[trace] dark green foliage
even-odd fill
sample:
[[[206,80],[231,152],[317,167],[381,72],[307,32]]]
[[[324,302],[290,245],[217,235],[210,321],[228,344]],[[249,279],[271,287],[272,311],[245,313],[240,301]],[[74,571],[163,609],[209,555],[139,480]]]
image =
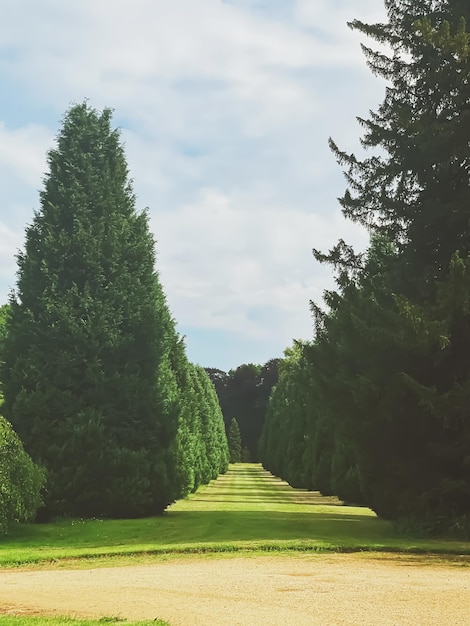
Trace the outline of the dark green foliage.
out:
[[[214,479],[221,473],[225,473],[228,467],[229,459],[228,441],[227,440],[222,412],[214,386],[203,367],[195,366],[195,375],[198,382],[201,401],[202,441],[203,445],[204,467],[203,482],[207,482]]]
[[[242,448],[241,453],[241,462],[244,463],[252,463],[252,460],[250,452],[246,446]]]
[[[317,346],[296,340],[292,348],[286,350],[284,359],[279,365],[279,381],[272,391],[260,444],[260,456],[264,467],[283,478],[295,487],[318,490],[326,495],[332,493],[332,459],[337,441],[331,416],[323,411],[325,407],[320,405],[318,397],[319,386],[317,372],[312,363],[312,352]]]
[[[468,401],[468,383],[459,378],[448,388],[444,378],[451,379],[455,361],[449,338],[449,329],[455,313],[462,314],[466,311],[469,292],[467,264],[456,255],[451,264],[451,274],[438,290],[437,303],[419,306],[392,295],[393,273],[391,266],[400,264],[400,256],[390,254],[386,263],[386,247],[373,243],[359,281],[343,289],[329,315],[325,317],[310,357],[316,366],[317,402],[334,427],[335,445],[332,461],[332,488],[342,499],[364,501],[380,515],[390,519],[426,520],[426,528],[437,530],[458,530],[468,509],[468,468],[469,432],[466,416]],[[377,254],[382,254],[383,270],[376,265]],[[337,455],[340,448],[342,467],[337,465]]]
[[[241,462],[242,450],[240,432],[238,423],[236,419],[232,418],[229,429],[228,438],[228,445],[230,461],[232,463],[237,463]]]
[[[154,266],[154,245],[145,213],[138,213],[118,132],[111,129],[111,111],[98,112],[81,103],[67,111],[55,148],[48,153],[49,170],[41,197],[41,207],[27,231],[25,251],[18,256],[18,290],[11,303],[11,317],[5,349],[4,385],[5,411],[33,458],[45,465],[50,473],[45,505],[54,514],[131,516],[162,511],[171,500],[166,454],[176,432],[176,425],[165,412],[167,390],[159,382],[172,322]]]
[[[255,462],[258,458],[258,447],[267,407],[269,397],[271,390],[278,380],[278,365],[279,359],[272,359],[264,365],[244,364],[234,370],[230,370],[228,374],[218,369],[208,368],[206,370],[216,389],[224,417],[226,431],[229,431],[231,421],[234,416],[238,422],[241,436],[242,446],[247,449],[250,458]]]
[[[337,337],[328,329],[329,341],[351,354],[342,384],[335,386],[337,392],[346,388],[351,412],[343,411],[337,419],[347,430],[359,466],[361,483],[368,503],[380,514],[391,519],[412,518],[437,531],[463,529],[470,514],[470,469],[469,458],[470,424],[466,407],[470,401],[470,370],[467,357],[470,347],[467,270],[470,247],[468,212],[470,197],[468,150],[470,143],[469,105],[470,101],[470,4],[460,1],[428,1],[386,2],[389,18],[388,24],[370,26],[355,21],[352,26],[390,46],[394,55],[388,56],[365,49],[371,68],[390,81],[383,104],[366,120],[360,120],[366,131],[362,141],[367,148],[380,148],[380,156],[374,155],[361,161],[333,147],[341,163],[346,164],[349,189],[341,200],[345,214],[387,238],[397,248],[394,260],[373,242],[368,261],[356,281],[352,273],[340,273],[341,298],[330,316],[351,321],[350,329]],[[353,335],[361,337],[367,349],[356,344]]]
[[[470,427],[468,416],[470,373],[467,356],[470,348],[467,271],[470,242],[468,223],[470,192],[468,170],[470,75],[469,37],[470,8],[467,2],[386,2],[389,16],[388,24],[370,26],[355,21],[352,26],[393,48],[393,57],[365,50],[372,70],[390,81],[383,105],[366,120],[359,120],[365,129],[363,144],[369,148],[380,148],[380,156],[374,155],[361,161],[332,145],[340,162],[346,165],[349,189],[341,200],[345,215],[368,226],[372,232],[380,233],[396,248],[393,260],[379,240],[374,240],[365,265],[350,255],[342,244],[321,260],[329,260],[341,268],[338,278],[339,292],[326,298],[331,311],[323,320],[319,341],[339,375],[326,390],[338,428],[351,446],[365,501],[381,515],[396,520],[408,519],[437,532],[465,530],[470,509],[468,446]]]
[[[470,349],[470,234],[468,216],[470,201],[469,157],[470,133],[470,5],[462,0],[390,0],[385,2],[389,18],[385,24],[367,25],[357,21],[351,26],[389,47],[390,54],[364,48],[370,68],[388,81],[385,98],[379,109],[360,121],[365,131],[361,142],[374,153],[362,160],[330,143],[340,163],[345,166],[348,189],[340,200],[345,216],[366,226],[371,234],[371,246],[365,255],[357,255],[343,240],[326,255],[314,250],[317,260],[333,264],[337,271],[337,290],[325,293],[326,313],[314,305],[316,340],[303,350],[304,368],[292,363],[273,395],[268,414],[277,436],[262,435],[266,455],[282,475],[294,481],[310,475],[316,488],[332,490],[342,498],[368,504],[383,517],[400,521],[403,527],[470,535],[470,363],[468,356]],[[301,383],[307,364],[311,367],[308,393]],[[309,411],[307,422],[301,410],[304,401]],[[305,451],[302,464],[297,461],[302,445]]]
[[[72,107],[67,113],[55,148],[49,152],[49,169],[41,197],[41,208],[26,233],[26,250],[18,256],[18,290],[11,304],[5,340],[0,320],[0,344],[4,342],[5,411],[33,457],[48,468],[46,500],[47,514],[129,517],[162,512],[168,504],[228,469],[228,450],[222,415],[215,391],[204,371],[188,362],[183,341],[178,337],[155,268],[155,249],[146,214],[137,212],[119,132],[111,129],[111,111],[100,113],[83,104]]]
[[[6,420],[0,415],[0,534],[6,534],[11,523],[31,521],[35,517],[37,510],[42,503],[41,492],[45,479],[44,471],[36,465],[32,461],[25,451],[18,437]]]
[[[344,286],[339,291],[326,294],[326,301],[330,308],[328,316],[317,311],[316,320],[316,342],[306,351],[306,356],[313,369],[312,389],[320,419],[313,455],[314,461],[320,465],[320,475],[316,477],[318,488],[324,490],[321,480],[326,480],[330,490],[344,500],[360,503],[364,501],[363,489],[369,479],[385,486],[378,478],[379,470],[375,470],[375,464],[385,459],[391,442],[390,433],[380,423],[381,412],[389,407],[396,407],[396,385],[391,385],[397,364],[403,362],[401,348],[404,343],[398,327],[400,321],[390,291],[390,280],[391,267],[396,256],[392,247],[379,238],[375,238],[365,260],[359,278],[347,281],[343,275]],[[376,494],[390,504],[391,496],[388,489],[380,488]],[[382,463],[385,478],[390,478],[392,474],[386,463]],[[376,510],[369,490],[366,502]],[[373,463],[366,462],[373,457]]]
[[[260,427],[264,418],[264,410],[258,404],[258,385],[260,378],[260,366],[252,364],[238,366],[235,370],[229,372],[229,380],[227,390],[227,401],[228,406],[226,410],[231,411],[230,419],[234,417],[236,419],[240,432],[242,446],[246,446],[250,450],[254,456],[257,454],[257,445],[260,434]]]
[[[266,418],[260,442],[260,457],[264,467],[277,475],[282,477],[292,485],[298,487],[307,487],[307,480],[302,465],[302,459],[307,445],[308,419],[311,409],[306,401],[309,390],[308,383],[308,377],[304,375],[306,363],[302,356],[302,345],[299,341],[292,348],[285,351],[285,359],[279,363],[279,381],[272,391],[267,410]]]

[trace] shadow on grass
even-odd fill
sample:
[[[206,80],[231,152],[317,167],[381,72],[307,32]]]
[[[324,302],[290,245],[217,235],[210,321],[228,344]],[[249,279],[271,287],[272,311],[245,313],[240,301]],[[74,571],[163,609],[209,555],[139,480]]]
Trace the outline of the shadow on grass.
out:
[[[333,512],[322,513],[318,512],[312,513],[308,510],[287,512],[250,510],[238,511],[169,511],[160,529],[165,541],[179,541],[192,542],[211,541],[222,542],[243,541],[319,539],[335,542],[377,539],[394,535],[391,524],[375,517],[361,515],[337,514]]]
[[[391,524],[374,516],[370,510],[345,506],[335,497],[323,497],[320,493],[295,489],[257,465],[249,466],[232,466],[228,472],[186,499],[178,501],[163,516],[138,519],[98,520],[63,520],[48,524],[15,526],[0,545],[0,564],[14,564],[93,556],[191,551],[195,552],[221,550],[262,549],[325,550],[345,551],[382,549],[466,553],[470,553],[470,544],[428,541],[400,537],[394,531]]]
[[[145,544],[149,546],[212,543],[227,543],[249,541],[274,541],[317,540],[340,545],[352,545],[394,537],[390,523],[371,516],[312,512],[312,509],[288,512],[249,510],[205,511],[171,510],[163,516],[138,520],[94,520],[72,521],[43,525],[23,525],[16,527],[8,538],[8,548],[14,549],[15,545],[30,548],[65,548],[69,546],[77,549],[124,545],[129,546]]]

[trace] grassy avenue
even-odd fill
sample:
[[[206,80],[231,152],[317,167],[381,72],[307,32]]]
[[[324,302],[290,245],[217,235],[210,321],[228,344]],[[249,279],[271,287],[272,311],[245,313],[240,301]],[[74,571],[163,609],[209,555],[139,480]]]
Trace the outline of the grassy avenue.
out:
[[[0,543],[0,567],[36,566],[73,567],[103,565],[143,562],[168,554],[234,552],[258,553],[262,551],[382,551],[470,555],[470,542],[399,537],[388,522],[380,520],[369,509],[343,505],[334,498],[323,497],[316,493],[293,489],[255,464],[238,464],[230,467],[228,472],[186,499],[176,502],[163,516],[136,520],[64,520],[49,524],[19,525]],[[65,625],[71,626],[113,622],[112,618],[98,622],[2,616],[0,626]]]

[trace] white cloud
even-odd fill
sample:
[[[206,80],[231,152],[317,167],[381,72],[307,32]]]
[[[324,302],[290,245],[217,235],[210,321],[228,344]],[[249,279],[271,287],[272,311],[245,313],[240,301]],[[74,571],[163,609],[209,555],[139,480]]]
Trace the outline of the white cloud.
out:
[[[9,4],[0,21],[0,77],[14,88],[0,112],[0,181],[4,194],[0,214],[3,221],[1,260],[5,260],[4,282],[13,283],[14,263],[6,263],[17,247],[17,235],[31,219],[46,162],[45,156],[66,106],[87,96],[94,107],[112,106],[116,111],[115,121],[121,125],[139,206],[149,205],[159,250],[159,267],[173,313],[182,326],[236,332],[266,345],[273,337],[287,345],[293,337],[312,336],[308,299],[320,300],[323,288],[331,284],[331,271],[314,263],[311,247],[327,249],[341,236],[363,247],[366,235],[342,219],[335,198],[344,192],[344,182],[326,143],[331,134],[345,150],[355,149],[360,131],[354,119],[376,104],[383,87],[367,73],[359,45],[360,37],[348,29],[345,21],[358,17],[370,22],[383,16],[378,4],[367,0],[294,0],[290,3],[252,0],[84,0],[77,2],[23,0]]]
[[[4,172],[8,169],[10,177],[13,174],[26,183],[32,185],[36,184],[46,169],[46,150],[51,147],[52,139],[50,131],[40,125],[27,125],[21,128],[10,130],[0,120],[0,166]]]
[[[22,244],[22,236],[8,228],[4,223],[0,222],[0,298],[0,305],[6,302],[9,291],[14,287],[13,278],[16,268],[15,256]]]
[[[357,0],[353,3],[349,0],[316,0],[313,2],[310,0],[296,0],[294,13],[297,23],[302,27],[313,27],[333,37],[337,40],[343,40],[347,35],[345,25],[355,19],[359,19],[367,23],[374,23],[383,21],[385,17],[385,9],[383,3],[369,0]]]
[[[208,188],[201,191],[198,202],[181,206],[170,214],[159,214],[154,217],[153,226],[158,238],[159,263],[163,284],[170,285],[169,302],[175,316],[182,325],[224,329],[260,340],[273,333],[273,328],[262,319],[251,320],[250,311],[264,308],[264,315],[275,319],[277,333],[281,332],[288,344],[293,336],[309,336],[311,325],[308,303],[311,298],[319,299],[321,295],[320,283],[331,283],[328,272],[314,261],[311,252],[312,247],[328,249],[342,236],[362,249],[367,244],[367,233],[345,221],[337,210],[329,220],[316,214],[276,205],[252,206],[253,199],[241,196],[230,198],[216,190]]]
[[[205,102],[211,111],[218,107],[238,115],[237,106],[259,107],[254,113],[257,122],[265,126],[270,119],[271,126],[307,105],[305,85],[292,73],[320,68],[330,68],[362,65],[359,49],[353,49],[343,37],[329,41],[302,31],[295,23],[282,23],[264,18],[247,10],[215,0],[137,0],[103,1],[85,0],[75,5],[52,0],[44,8],[44,3],[30,3],[29,20],[34,21],[35,29],[28,28],[23,19],[24,12],[20,2],[0,28],[4,41],[21,49],[21,53],[3,65],[13,73],[66,104],[87,95],[100,106],[111,102],[122,114],[140,118],[152,126],[156,116],[164,115],[164,128],[187,135],[188,125],[179,125],[180,116],[185,113],[184,101],[179,100],[182,91],[187,91],[182,82],[195,84],[204,80],[204,103],[199,103],[201,114]],[[331,31],[347,32],[341,9],[326,9],[325,2],[309,3],[324,8],[311,14],[301,2],[298,10],[303,20],[319,16]],[[189,102],[191,107],[196,103],[190,95]],[[253,131],[255,124],[247,124]]]

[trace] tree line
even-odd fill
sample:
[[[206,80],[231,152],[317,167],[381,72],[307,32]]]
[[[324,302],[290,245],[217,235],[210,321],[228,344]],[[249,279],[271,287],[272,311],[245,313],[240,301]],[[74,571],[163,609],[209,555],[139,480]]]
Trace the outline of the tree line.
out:
[[[3,461],[12,444],[31,457],[17,477],[17,484],[28,477],[34,497],[25,495],[25,507],[11,505],[11,519],[30,519],[37,507],[39,490],[44,482],[42,516],[102,516],[127,517],[161,513],[170,504],[228,469],[228,447],[221,410],[213,384],[203,368],[188,362],[183,338],[178,335],[155,266],[155,243],[149,229],[148,215],[135,209],[135,199],[119,131],[112,128],[112,114],[109,108],[100,113],[85,103],[72,106],[66,114],[54,148],[48,154],[48,170],[40,196],[40,206],[27,229],[24,251],[18,254],[17,286],[7,306],[2,308],[1,377],[4,399],[0,429],[0,456]],[[2,473],[0,479],[13,493],[16,486]]]
[[[345,216],[369,229],[370,247],[359,255],[343,240],[327,253],[314,250],[315,258],[336,268],[336,288],[325,292],[323,304],[312,303],[316,334],[311,342],[295,342],[280,365],[280,379],[271,396],[261,443],[262,464],[294,485],[339,495],[342,499],[366,505],[405,529],[470,536],[470,71],[470,4],[462,0],[385,0],[387,19],[378,25],[354,21],[349,26],[379,43],[377,50],[363,45],[369,69],[387,81],[384,101],[366,118],[359,118],[365,155],[348,154],[330,140],[331,147],[345,173],[348,188],[339,201]]]
[[[224,419],[227,436],[232,431],[229,441],[240,441],[235,446],[236,450],[240,445],[240,450],[233,458],[233,463],[242,460],[246,462],[254,462],[259,460],[259,441],[263,427],[269,397],[272,389],[278,381],[278,367],[279,359],[273,357],[263,365],[250,363],[241,365],[227,372],[216,368],[206,368],[207,373],[215,386]]]

